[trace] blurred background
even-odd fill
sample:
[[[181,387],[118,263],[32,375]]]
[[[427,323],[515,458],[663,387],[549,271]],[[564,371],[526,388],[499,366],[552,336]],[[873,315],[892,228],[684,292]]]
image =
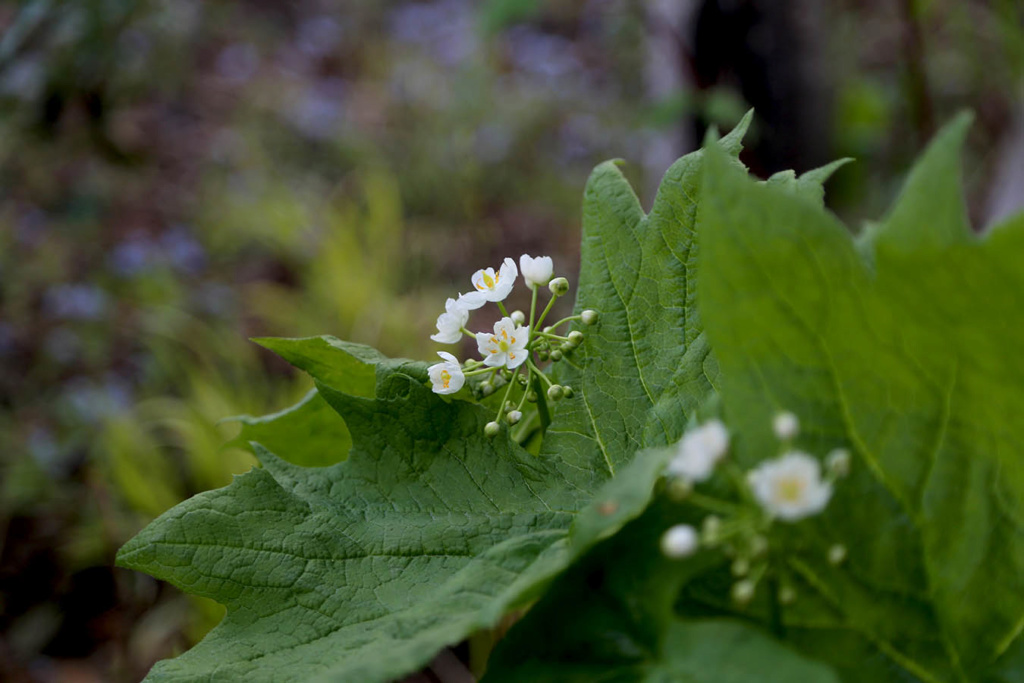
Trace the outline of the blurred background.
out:
[[[828,204],[854,229],[883,213],[913,159],[936,128],[964,107],[976,112],[964,171],[972,219],[980,230],[1024,204],[1024,4],[1017,0],[550,0],[298,0],[35,0],[0,3],[0,681],[138,681],[155,660],[184,651],[220,619],[220,607],[112,565],[117,548],[156,515],[195,493],[223,485],[255,463],[249,452],[229,443],[239,428],[224,417],[272,412],[297,401],[311,385],[246,338],[329,334],[374,345],[388,354],[428,359],[436,348],[428,338],[445,297],[466,289],[470,272],[522,253],[554,255],[558,272],[572,276],[577,266],[581,190],[593,165],[620,156],[646,207],[667,165],[698,145],[709,125],[730,128],[750,106],[757,112],[743,159],[760,177],[788,167],[804,171],[843,155],[857,158],[830,182]]]

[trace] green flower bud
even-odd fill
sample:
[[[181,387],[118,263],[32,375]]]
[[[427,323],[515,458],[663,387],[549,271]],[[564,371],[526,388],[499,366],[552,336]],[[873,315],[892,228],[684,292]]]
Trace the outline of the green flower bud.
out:
[[[741,556],[732,562],[731,569],[732,574],[737,577],[741,577],[745,576],[749,573],[750,567],[749,560]]]
[[[500,431],[500,426],[496,421],[491,421],[486,424],[484,429],[484,433],[486,437],[491,438],[497,436]]]
[[[508,424],[513,425],[517,424],[521,420],[522,416],[521,412],[517,410],[512,410],[514,411],[509,412],[506,418]]]
[[[527,393],[526,400],[531,403],[536,403],[538,399],[538,396],[536,392],[531,390]]]
[[[563,385],[563,398],[571,398],[575,392],[571,386]]]
[[[780,589],[778,594],[779,602],[784,605],[789,605],[794,603],[797,597],[795,589],[789,585],[783,585]]]
[[[583,311],[581,315],[581,319],[584,324],[589,326],[595,324],[598,319],[598,314],[596,311],[588,309]]]
[[[556,349],[550,352],[550,357],[552,361],[560,361],[563,357],[563,353],[560,349]]]
[[[731,596],[736,603],[741,606],[748,604],[754,596],[756,585],[748,579],[744,579],[734,584],[731,591]]]
[[[525,322],[525,315],[521,310],[516,310],[511,313],[510,317],[516,325],[523,325]]]
[[[841,564],[845,561],[847,555],[847,551],[846,547],[840,544],[835,544],[828,549],[828,561],[833,565],[837,566]]]
[[[495,388],[493,384],[489,381],[483,381],[479,386],[480,393],[485,397],[490,395],[494,392]]]
[[[546,361],[550,359],[550,353],[547,349],[543,349],[538,352],[538,358],[542,361]]]
[[[584,334],[578,330],[574,330],[568,334],[568,343],[574,348],[579,346],[584,340]]]
[[[560,400],[564,395],[564,391],[562,386],[556,384],[549,387],[547,391],[547,396],[550,400],[555,401]]]
[[[563,277],[559,277],[552,280],[549,284],[549,289],[555,297],[559,297],[565,295],[569,289],[569,283],[567,279]]]

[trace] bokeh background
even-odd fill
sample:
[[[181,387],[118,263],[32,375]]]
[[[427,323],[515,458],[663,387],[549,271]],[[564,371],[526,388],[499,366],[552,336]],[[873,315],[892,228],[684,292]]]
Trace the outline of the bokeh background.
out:
[[[581,191],[592,166],[618,156],[648,207],[661,174],[675,158],[696,147],[710,125],[728,129],[751,105],[757,112],[743,159],[760,177],[788,167],[801,172],[841,156],[857,157],[829,185],[829,205],[855,230],[885,211],[909,165],[934,130],[962,107],[976,112],[964,169],[972,219],[979,230],[1024,205],[1024,4],[1017,0],[478,0],[163,0],[0,1],[0,681],[137,681],[154,661],[187,649],[220,619],[220,607],[112,565],[117,548],[156,515],[197,492],[223,485],[255,462],[233,439],[239,428],[222,417],[277,411],[301,397],[310,385],[246,338],[330,334],[376,346],[388,354],[428,359],[436,348],[428,339],[445,297],[466,288],[471,271],[521,253],[552,254],[560,273],[572,276],[577,266]]]

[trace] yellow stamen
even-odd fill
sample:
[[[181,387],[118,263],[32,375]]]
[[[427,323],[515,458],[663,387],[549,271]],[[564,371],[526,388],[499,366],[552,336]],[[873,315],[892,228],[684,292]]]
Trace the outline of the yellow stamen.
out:
[[[496,283],[495,279],[492,278],[489,274],[485,272],[482,275],[483,280],[487,288],[493,289]]]
[[[778,482],[776,488],[776,492],[779,498],[784,501],[794,503],[799,502],[803,499],[806,486],[806,481],[796,478],[784,479]]]
[[[446,370],[442,370],[440,377],[441,377],[443,384],[443,389],[448,389],[450,382],[451,378],[451,374]]]

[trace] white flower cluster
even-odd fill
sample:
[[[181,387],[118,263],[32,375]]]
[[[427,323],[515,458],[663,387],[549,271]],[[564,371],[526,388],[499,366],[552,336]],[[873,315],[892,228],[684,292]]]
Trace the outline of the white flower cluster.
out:
[[[732,569],[738,580],[733,587],[733,599],[742,604],[749,601],[768,566],[769,530],[776,520],[792,523],[822,512],[831,500],[835,480],[849,474],[850,454],[842,449],[833,450],[826,458],[824,471],[818,458],[793,447],[793,440],[799,436],[801,422],[793,413],[781,412],[773,418],[772,429],[781,446],[781,455],[764,461],[746,473],[726,457],[730,447],[730,434],[721,420],[710,420],[687,431],[679,442],[675,456],[665,468],[671,480],[669,491],[710,513],[704,520],[700,531],[688,524],[673,525],[662,536],[661,549],[670,558],[682,558],[693,554],[703,547],[721,547],[734,558]],[[722,484],[731,484],[735,492],[734,499],[724,499],[693,490],[695,485],[707,481],[722,467],[730,475]],[[834,564],[844,562],[846,551],[844,546],[836,545],[828,550],[828,560]],[[792,587],[784,586],[779,595],[787,599],[793,595]]]
[[[510,402],[515,376],[520,386],[530,386],[534,378],[547,385],[546,397],[555,400],[573,395],[571,388],[553,384],[531,359],[531,354],[536,354],[536,361],[559,360],[583,342],[584,334],[576,329],[564,337],[554,331],[559,326],[576,320],[587,326],[597,322],[596,311],[587,310],[546,327],[542,325],[555,300],[569,291],[568,281],[562,277],[554,278],[553,260],[547,256],[532,257],[525,254],[520,257],[518,269],[512,258],[505,258],[496,272],[494,268],[479,269],[471,276],[472,290],[455,298],[448,298],[436,322],[437,332],[431,336],[434,341],[445,344],[456,344],[466,335],[475,341],[482,360],[470,360],[463,364],[451,353],[437,352],[443,361],[427,369],[433,391],[439,394],[454,394],[464,387],[469,376],[490,373],[490,378],[476,386],[486,396],[500,381],[509,383],[502,409],[509,424],[516,424],[522,417],[526,400],[538,401],[535,390],[523,390],[518,406]],[[474,333],[467,329],[470,313],[490,302],[497,305],[503,316],[493,327],[493,331]],[[509,314],[503,303],[511,293],[520,272],[532,295],[529,321],[520,310]],[[545,286],[549,288],[551,296],[546,308],[537,316],[538,290]],[[498,434],[499,424],[488,423],[485,433],[491,436]],[[526,368],[527,376],[518,375],[521,366]]]

